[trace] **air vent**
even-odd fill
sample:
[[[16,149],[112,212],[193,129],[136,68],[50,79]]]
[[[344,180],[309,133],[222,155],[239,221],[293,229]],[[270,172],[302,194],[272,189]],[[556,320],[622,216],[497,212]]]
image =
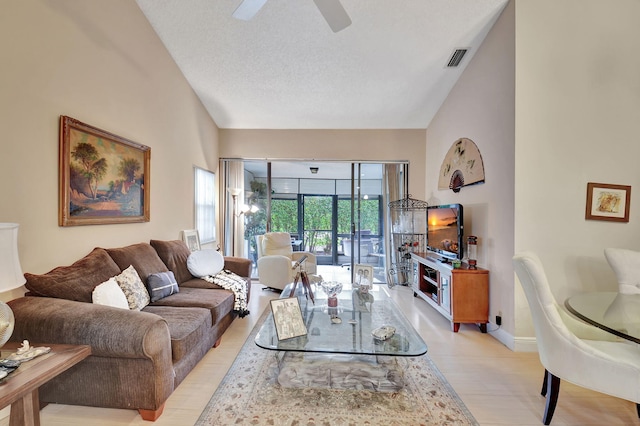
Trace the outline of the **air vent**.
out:
[[[447,67],[455,67],[459,66],[459,65],[466,53],[467,53],[468,49],[464,48],[466,49],[456,49],[453,53],[448,62]]]

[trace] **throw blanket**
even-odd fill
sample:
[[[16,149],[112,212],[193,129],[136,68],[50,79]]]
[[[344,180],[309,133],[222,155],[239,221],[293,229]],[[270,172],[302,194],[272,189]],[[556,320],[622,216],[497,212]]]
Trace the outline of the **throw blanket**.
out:
[[[218,274],[211,276],[206,276],[202,277],[205,281],[216,284],[225,289],[232,291],[235,297],[234,306],[234,311],[242,318],[250,313],[247,307],[247,293],[248,295],[247,283],[245,279],[230,271],[226,270],[222,270]]]

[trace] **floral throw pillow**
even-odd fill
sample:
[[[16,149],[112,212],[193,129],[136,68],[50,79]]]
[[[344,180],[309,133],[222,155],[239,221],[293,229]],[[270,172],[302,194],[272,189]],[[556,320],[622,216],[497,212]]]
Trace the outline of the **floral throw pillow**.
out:
[[[137,272],[133,266],[128,266],[122,273],[115,277],[118,284],[126,296],[130,309],[133,310],[139,311],[150,303],[150,296],[145,286],[141,280]]]

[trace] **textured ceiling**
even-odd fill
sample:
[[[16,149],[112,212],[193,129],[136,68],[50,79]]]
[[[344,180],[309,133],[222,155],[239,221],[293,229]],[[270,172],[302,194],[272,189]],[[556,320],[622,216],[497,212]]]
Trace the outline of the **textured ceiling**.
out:
[[[340,0],[354,23],[338,33],[333,33],[312,0],[269,0],[251,21],[235,20],[231,15],[242,0],[136,0],[139,6],[216,123],[221,128],[256,129],[425,129],[509,0]],[[459,67],[447,68],[448,59],[456,48],[470,48]]]

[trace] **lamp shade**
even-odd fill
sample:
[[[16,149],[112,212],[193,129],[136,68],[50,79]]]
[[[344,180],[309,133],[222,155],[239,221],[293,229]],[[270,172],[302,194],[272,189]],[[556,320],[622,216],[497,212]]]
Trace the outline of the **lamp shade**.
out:
[[[227,189],[229,193],[233,196],[237,196],[241,194],[243,192],[243,188],[231,187]]]
[[[19,225],[16,223],[0,223],[0,292],[8,291],[20,287],[26,282],[20,265],[18,253],[18,231]]]

